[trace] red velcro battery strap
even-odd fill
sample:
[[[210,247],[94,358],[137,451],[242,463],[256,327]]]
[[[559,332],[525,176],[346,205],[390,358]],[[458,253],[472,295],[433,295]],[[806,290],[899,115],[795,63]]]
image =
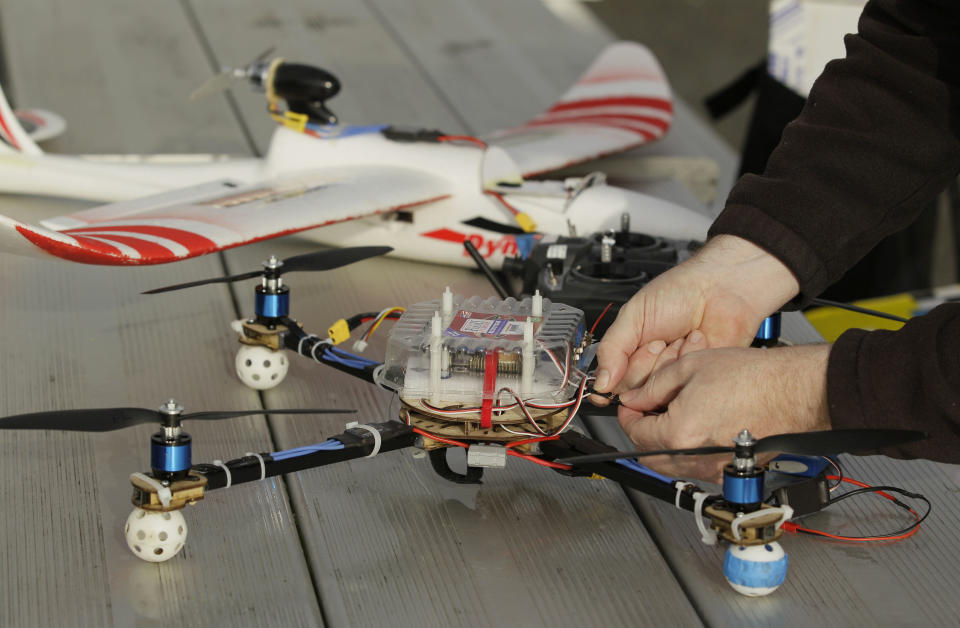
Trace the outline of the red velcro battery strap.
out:
[[[481,408],[481,428],[486,429],[492,428],[492,411],[495,392],[498,366],[499,361],[498,350],[489,351],[485,354],[482,403]]]

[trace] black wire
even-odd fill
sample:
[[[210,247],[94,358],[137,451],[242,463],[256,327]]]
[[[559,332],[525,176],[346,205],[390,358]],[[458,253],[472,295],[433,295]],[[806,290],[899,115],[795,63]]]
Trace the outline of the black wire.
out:
[[[839,308],[859,313],[904,323],[909,322],[909,319],[886,313],[850,304],[818,298],[815,298],[810,300],[812,304],[816,305]]]
[[[897,493],[909,498],[923,501],[927,507],[925,512],[910,525],[898,531],[886,534],[874,534],[857,537],[845,537],[853,540],[864,538],[887,538],[900,536],[918,527],[929,515],[932,510],[932,504],[924,495],[910,492],[900,488],[891,486],[871,486],[852,490],[830,500],[827,505],[832,505],[847,498],[866,493],[889,492]],[[891,502],[913,514],[916,512],[907,504],[895,498]],[[802,529],[798,531],[816,535],[816,532],[808,532]]]
[[[492,269],[486,262],[473,243],[467,238],[463,243],[464,247],[476,264],[479,270],[483,273],[502,300],[511,297],[511,295],[503,284],[499,280]]]

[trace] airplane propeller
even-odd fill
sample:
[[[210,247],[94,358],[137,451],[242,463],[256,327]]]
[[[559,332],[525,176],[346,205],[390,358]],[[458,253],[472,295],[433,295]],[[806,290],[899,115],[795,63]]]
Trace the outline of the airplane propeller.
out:
[[[759,439],[751,446],[753,453],[778,452],[799,455],[830,455],[853,451],[878,449],[924,439],[930,436],[924,432],[911,430],[887,429],[848,429],[846,430],[831,430],[797,433],[778,434]],[[575,465],[610,461],[625,458],[631,458],[661,455],[703,455],[735,452],[737,448],[730,446],[707,446],[697,448],[644,451],[614,452],[568,457],[556,461],[562,463]]]
[[[369,258],[383,255],[392,251],[392,247],[382,246],[366,246],[327,250],[295,256],[280,261],[273,258],[264,264],[264,269],[228,276],[194,281],[164,287],[143,292],[143,294],[153,294],[183,289],[207,284],[235,282],[260,276],[270,272],[274,278],[289,272],[330,270]]]
[[[150,423],[168,423],[171,415],[162,407],[158,410],[119,407],[113,408],[68,410],[23,414],[0,418],[0,429],[34,429],[91,432],[107,432]],[[351,414],[357,411],[353,409],[258,409],[256,410],[224,411],[209,411],[175,415],[177,422],[185,420],[218,420],[263,414]]]
[[[261,53],[245,66],[238,68],[225,67],[217,74],[209,78],[199,87],[191,93],[190,100],[196,101],[226,90],[242,79],[250,78],[263,71],[265,65],[264,60],[274,52],[276,46],[272,46]]]

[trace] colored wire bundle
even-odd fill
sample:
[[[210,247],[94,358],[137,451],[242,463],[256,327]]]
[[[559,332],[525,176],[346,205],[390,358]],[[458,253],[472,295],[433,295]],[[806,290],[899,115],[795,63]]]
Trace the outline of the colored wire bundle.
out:
[[[350,368],[363,369],[370,366],[378,366],[380,363],[340,349],[329,344],[325,344],[322,349],[321,357],[314,356],[317,361],[330,361]]]
[[[500,388],[495,399],[496,403],[491,409],[494,414],[501,415],[507,411],[519,408],[527,420],[533,427],[537,433],[515,431],[503,425],[499,427],[512,434],[535,437],[540,436],[556,436],[566,430],[578,412],[584,398],[589,394],[586,390],[586,384],[594,378],[584,376],[573,399],[557,403],[539,403],[534,400],[523,400],[512,388],[506,387]],[[562,425],[550,435],[537,424],[535,419],[530,413],[528,408],[543,410],[557,410],[569,407],[573,408]],[[449,416],[460,416],[479,413],[482,407],[470,407],[442,408],[432,405],[427,399],[421,399],[421,404],[433,413]],[[501,404],[500,398],[505,391],[514,397],[514,404]]]
[[[360,337],[364,342],[368,341],[377,328],[388,318],[399,318],[399,316],[407,310],[403,307],[397,306],[393,306],[384,309],[373,318],[371,324],[365,333]]]

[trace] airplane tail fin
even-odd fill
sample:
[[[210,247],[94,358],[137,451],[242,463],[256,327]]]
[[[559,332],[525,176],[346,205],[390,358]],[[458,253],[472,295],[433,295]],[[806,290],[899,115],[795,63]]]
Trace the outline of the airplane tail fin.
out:
[[[0,87],[0,141],[0,154],[21,153],[32,155],[39,155],[43,152],[22,125],[13,111],[1,86]]]
[[[648,48],[633,42],[616,42],[608,46],[569,90],[549,109],[520,126],[499,131],[484,139],[505,149],[525,178],[624,151],[661,138],[669,129],[673,115],[673,99],[669,83],[658,61]]]

